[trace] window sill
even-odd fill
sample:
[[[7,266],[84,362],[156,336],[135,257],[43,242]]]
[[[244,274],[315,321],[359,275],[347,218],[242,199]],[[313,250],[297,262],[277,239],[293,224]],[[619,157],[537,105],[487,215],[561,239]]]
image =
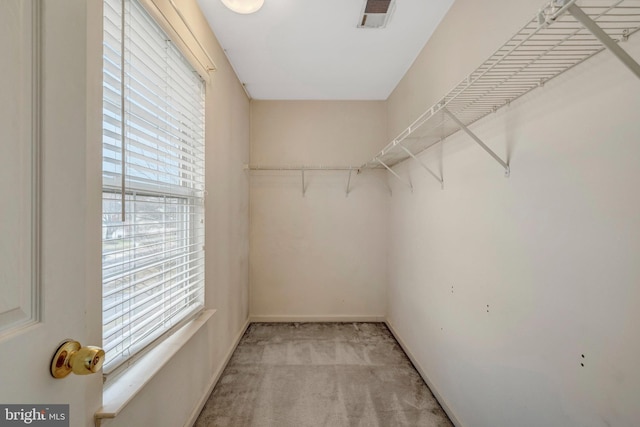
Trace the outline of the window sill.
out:
[[[187,342],[202,328],[217,310],[204,310],[200,315],[180,329],[142,357],[124,373],[105,386],[103,393],[103,407],[95,414],[96,424],[98,427],[102,419],[115,418],[124,408]]]

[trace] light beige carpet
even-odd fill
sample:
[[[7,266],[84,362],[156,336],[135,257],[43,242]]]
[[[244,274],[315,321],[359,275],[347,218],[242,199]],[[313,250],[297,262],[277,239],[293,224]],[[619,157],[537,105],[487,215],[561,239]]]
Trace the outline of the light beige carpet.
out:
[[[332,427],[453,426],[446,415],[393,337],[383,323],[259,323],[250,325],[196,422],[195,427],[245,427]]]

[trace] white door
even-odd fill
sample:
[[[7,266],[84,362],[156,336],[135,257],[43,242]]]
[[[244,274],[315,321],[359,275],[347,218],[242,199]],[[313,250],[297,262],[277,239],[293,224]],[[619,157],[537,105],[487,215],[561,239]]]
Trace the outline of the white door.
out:
[[[64,338],[78,339],[83,345],[100,345],[100,236],[101,2],[79,0],[0,0],[0,404],[70,404],[70,426],[93,426],[92,415],[101,404],[101,374],[54,379],[49,372],[52,355]]]

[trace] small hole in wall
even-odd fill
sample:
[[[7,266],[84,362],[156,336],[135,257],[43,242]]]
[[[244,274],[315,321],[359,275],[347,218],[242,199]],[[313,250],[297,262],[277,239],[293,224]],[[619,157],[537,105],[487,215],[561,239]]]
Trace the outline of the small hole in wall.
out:
[[[584,367],[584,363],[581,363],[581,366]]]

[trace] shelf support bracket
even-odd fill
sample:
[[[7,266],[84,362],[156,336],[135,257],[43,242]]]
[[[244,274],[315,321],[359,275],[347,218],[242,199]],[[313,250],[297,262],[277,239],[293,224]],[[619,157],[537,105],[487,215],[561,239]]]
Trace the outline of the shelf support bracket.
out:
[[[401,177],[380,159],[376,159],[376,161],[386,168],[389,172],[393,174],[399,181],[406,185],[410,188],[411,192],[413,192],[413,187],[411,182],[410,181],[406,181]]]
[[[442,177],[440,177],[436,174],[428,167],[408,149],[401,144],[400,143],[400,148],[403,150],[423,168],[441,184],[441,188],[444,189],[444,182]]]
[[[346,194],[345,197],[348,197],[350,190],[350,184],[352,173],[352,169],[350,166],[349,170],[348,179],[346,190]]]
[[[505,169],[505,177],[510,177],[510,168],[508,164],[503,160],[493,151],[476,135],[453,114],[447,108],[443,107],[442,111],[450,118],[482,148],[495,160]]]
[[[569,13],[587,29],[608,49],[619,59],[640,79],[640,65],[614,40],[592,19],[578,6],[576,4],[572,4],[567,9]]]
[[[305,183],[305,172],[304,168],[301,168],[302,187],[302,197],[306,196],[305,195],[306,190]]]

